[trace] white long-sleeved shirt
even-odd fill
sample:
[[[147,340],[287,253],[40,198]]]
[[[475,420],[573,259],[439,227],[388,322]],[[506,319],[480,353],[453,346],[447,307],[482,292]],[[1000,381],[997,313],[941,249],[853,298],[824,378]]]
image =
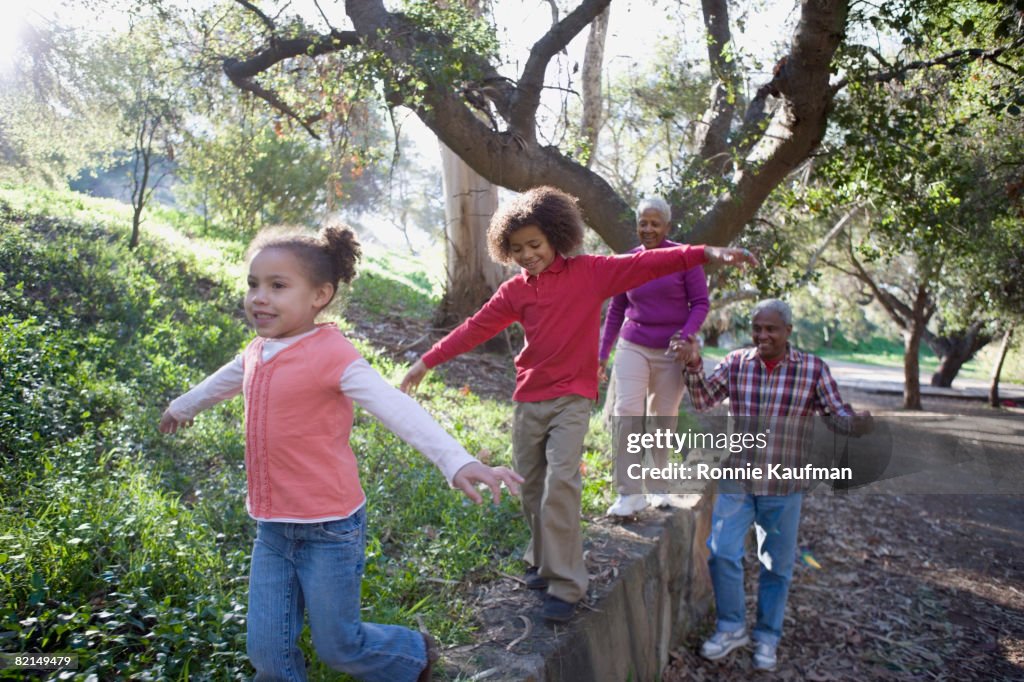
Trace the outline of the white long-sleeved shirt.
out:
[[[414,400],[386,382],[365,359],[361,358],[348,365],[339,382],[339,389],[380,421],[405,442],[420,452],[438,467],[450,485],[458,471],[466,465],[477,461]],[[242,390],[244,371],[242,356],[238,355],[194,387],[171,402],[168,410],[178,421],[191,419],[205,409],[239,394]],[[278,339],[265,339],[262,360],[268,361],[285,348],[317,330],[302,335]],[[272,519],[276,521],[303,522],[321,522],[332,519]]]

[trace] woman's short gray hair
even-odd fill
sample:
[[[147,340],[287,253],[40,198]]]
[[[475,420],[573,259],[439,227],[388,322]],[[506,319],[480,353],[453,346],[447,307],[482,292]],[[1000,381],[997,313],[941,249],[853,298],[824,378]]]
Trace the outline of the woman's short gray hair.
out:
[[[792,312],[790,306],[780,299],[771,298],[759,301],[754,307],[751,313],[751,319],[757,316],[760,312],[767,311],[779,313],[785,325],[789,326],[792,325]]]
[[[646,197],[641,200],[638,205],[636,211],[638,221],[643,212],[650,209],[656,210],[662,217],[666,224],[671,223],[671,209],[667,201],[660,197]]]

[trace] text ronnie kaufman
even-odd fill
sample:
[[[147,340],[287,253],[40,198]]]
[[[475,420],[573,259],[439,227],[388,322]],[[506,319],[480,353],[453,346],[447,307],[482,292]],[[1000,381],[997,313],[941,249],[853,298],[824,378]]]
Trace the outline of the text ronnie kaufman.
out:
[[[639,464],[633,464],[628,467],[627,474],[630,479],[637,480],[647,479],[656,480],[760,480],[768,479],[787,480],[829,480],[833,481],[852,480],[853,476],[851,467],[820,467],[809,464],[801,466],[787,466],[776,464],[760,467],[749,464],[742,466],[721,466],[705,463],[690,465],[679,463],[671,463],[665,467],[645,467]]]

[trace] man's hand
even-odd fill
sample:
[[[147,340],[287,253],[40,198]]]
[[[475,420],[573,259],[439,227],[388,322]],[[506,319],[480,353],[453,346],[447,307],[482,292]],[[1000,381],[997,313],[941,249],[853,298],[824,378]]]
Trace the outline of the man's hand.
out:
[[[684,338],[674,334],[669,345],[669,352],[675,355],[677,361],[685,366],[693,368],[698,366],[702,363],[700,351],[702,347],[694,334]]]
[[[413,393],[429,370],[423,362],[422,359],[418,359],[409,370],[403,379],[400,385],[400,390],[407,394]]]
[[[169,409],[163,413],[158,426],[158,430],[162,433],[167,434],[174,434],[178,429],[190,427],[193,423],[193,419],[181,420],[174,416]]]
[[[870,412],[866,410],[862,412],[856,412],[852,418],[850,431],[851,435],[858,436],[866,435],[873,431],[874,425],[873,418]]]
[[[496,504],[500,502],[501,494],[501,486],[503,482],[512,495],[519,495],[519,485],[523,482],[523,478],[513,471],[503,466],[495,467],[490,467],[478,462],[473,462],[460,468],[453,479],[453,486],[461,491],[472,501],[477,504],[482,503],[482,498],[476,487],[479,482],[487,485],[491,491],[493,502]]]

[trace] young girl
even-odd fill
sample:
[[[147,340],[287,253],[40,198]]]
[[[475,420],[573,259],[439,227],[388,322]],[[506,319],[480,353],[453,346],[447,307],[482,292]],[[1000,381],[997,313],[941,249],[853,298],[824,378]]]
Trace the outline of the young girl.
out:
[[[564,256],[579,247],[583,238],[582,219],[574,198],[552,187],[538,187],[519,196],[495,215],[487,231],[491,258],[502,263],[515,262],[523,272],[502,284],[485,306],[419,358],[402,381],[401,390],[409,392],[418,385],[429,369],[469,350],[517,321],[524,327],[526,344],[515,360],[517,375],[512,436],[515,468],[524,478],[522,501],[531,540],[524,557],[529,566],[524,579],[528,588],[547,589],[542,615],[550,621],[569,621],[577,602],[585,595],[589,577],[583,559],[580,519],[582,485],[580,467],[583,441],[588,428],[591,405],[598,393],[598,334],[602,301],[658,277],[706,263],[739,264],[757,262],[747,250],[685,245],[651,250],[623,256]]]
[[[328,227],[316,238],[307,235],[263,234],[251,244],[245,313],[258,334],[242,354],[170,404],[160,420],[159,431],[168,434],[190,424],[197,413],[242,391],[245,400],[246,432],[247,510],[259,522],[251,564],[247,648],[257,679],[306,680],[305,663],[298,641],[307,611],[314,645],[324,663],[361,679],[388,682],[428,679],[438,651],[431,637],[403,627],[360,622],[360,594],[365,542],[365,496],[360,484],[356,459],[349,442],[354,400],[437,465],[451,484],[479,504],[476,483],[486,483],[497,503],[502,482],[515,494],[522,479],[504,467],[487,468],[470,455],[413,400],[392,387],[364,360],[334,324],[316,324],[317,315],[332,301],[340,281],[351,281],[360,248],[350,230]]]

